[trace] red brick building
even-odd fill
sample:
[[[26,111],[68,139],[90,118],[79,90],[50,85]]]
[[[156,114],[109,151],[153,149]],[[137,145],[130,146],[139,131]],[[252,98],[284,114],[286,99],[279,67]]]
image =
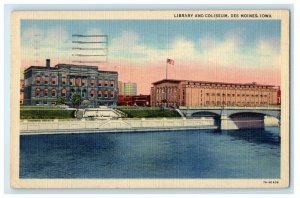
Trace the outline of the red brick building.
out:
[[[121,106],[150,106],[150,95],[141,95],[129,96],[119,95],[118,98],[118,105]]]
[[[24,103],[24,80],[20,80],[20,105],[23,105]]]
[[[174,107],[183,106],[193,107],[200,106],[263,106],[276,105],[280,104],[280,92],[278,92],[279,88],[272,85],[268,85],[258,84],[254,82],[252,83],[236,83],[214,82],[201,81],[179,80],[165,79],[153,83],[153,87],[151,89],[151,106],[159,106],[165,104],[168,106],[176,106]]]

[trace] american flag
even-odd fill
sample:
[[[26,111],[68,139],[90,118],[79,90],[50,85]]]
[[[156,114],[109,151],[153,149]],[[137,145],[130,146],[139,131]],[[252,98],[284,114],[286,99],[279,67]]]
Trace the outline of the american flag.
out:
[[[167,64],[175,65],[173,64],[175,63],[173,59],[169,59],[169,57],[166,62],[167,62]]]

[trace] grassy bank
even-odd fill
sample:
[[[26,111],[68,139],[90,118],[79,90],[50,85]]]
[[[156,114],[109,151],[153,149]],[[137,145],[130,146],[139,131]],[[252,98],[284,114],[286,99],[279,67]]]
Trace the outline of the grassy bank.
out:
[[[119,110],[127,114],[129,118],[148,118],[167,117],[180,117],[180,116],[177,111],[173,110],[162,110],[158,108],[144,107],[118,107],[118,111]]]
[[[21,108],[20,113],[20,118],[23,119],[67,119],[74,118],[74,116],[75,110],[66,110],[58,108],[36,108],[31,107],[27,108]]]

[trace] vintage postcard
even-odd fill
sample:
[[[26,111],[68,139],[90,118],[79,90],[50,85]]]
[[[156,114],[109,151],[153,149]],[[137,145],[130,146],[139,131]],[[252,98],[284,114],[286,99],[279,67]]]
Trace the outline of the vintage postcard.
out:
[[[290,49],[289,10],[182,10],[154,11],[141,10],[139,11],[17,11],[12,13],[11,30],[11,188],[285,188],[289,186],[289,79]]]

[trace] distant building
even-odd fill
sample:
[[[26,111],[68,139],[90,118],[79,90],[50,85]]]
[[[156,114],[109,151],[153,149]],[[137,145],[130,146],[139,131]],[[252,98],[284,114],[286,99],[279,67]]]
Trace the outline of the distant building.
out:
[[[277,104],[280,105],[281,103],[281,91],[280,87],[278,87],[277,96]]]
[[[20,80],[20,105],[23,105],[24,103],[24,80]]]
[[[123,95],[124,94],[123,91],[123,82],[122,81],[118,81],[118,95]]]
[[[118,105],[121,106],[150,106],[150,95],[143,95],[129,96],[119,95],[118,98]]]
[[[265,85],[253,83],[232,83],[214,82],[200,81],[178,80],[165,79],[153,83],[153,87],[151,89],[151,106],[159,106],[163,105],[172,106],[185,106],[189,107],[202,106],[260,106],[277,105],[281,103],[278,97],[280,94],[277,87],[270,85]]]
[[[121,88],[119,90],[119,95],[132,96],[138,95],[137,94],[137,84],[133,82],[122,82],[120,81]]]
[[[114,71],[99,71],[97,66],[90,66],[66,64],[59,64],[54,67],[50,67],[50,61],[48,58],[45,66],[31,66],[24,71],[25,86],[24,93],[24,105],[52,105],[56,104],[57,98],[63,96],[66,100],[66,104],[71,104],[71,98],[74,93],[80,94],[81,98],[86,101],[92,106],[106,105],[109,106],[116,106],[118,97],[118,73]]]

